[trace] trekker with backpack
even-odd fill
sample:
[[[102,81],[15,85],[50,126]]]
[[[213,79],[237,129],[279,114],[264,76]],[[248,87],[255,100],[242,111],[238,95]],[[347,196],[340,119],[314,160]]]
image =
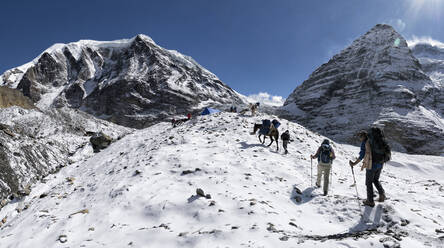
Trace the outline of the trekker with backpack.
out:
[[[287,144],[288,144],[290,139],[290,135],[289,130],[286,130],[283,134],[282,132],[281,138],[283,142],[283,147],[285,151],[285,154],[289,153],[288,152],[287,148]]]
[[[318,169],[316,185],[319,189],[321,186],[321,179],[323,173],[324,175],[324,183],[323,188],[324,194],[322,195],[326,196],[328,194],[329,178],[332,163],[335,158],[335,154],[333,148],[329,145],[329,140],[325,139],[314,155],[311,155],[311,159],[316,158],[318,159],[318,165],[317,167]]]
[[[384,135],[381,129],[377,127],[372,127],[368,132],[364,131],[359,131],[358,136],[361,140],[361,147],[358,160],[357,158],[354,162],[350,160],[349,163],[352,167],[359,163],[362,159],[363,163],[360,170],[366,169],[366,183],[367,199],[363,201],[363,204],[367,206],[374,207],[375,205],[373,197],[373,183],[378,191],[379,195],[378,202],[383,202],[386,198],[385,192],[379,180],[382,169],[384,163],[390,160],[391,154],[390,148],[385,140]]]

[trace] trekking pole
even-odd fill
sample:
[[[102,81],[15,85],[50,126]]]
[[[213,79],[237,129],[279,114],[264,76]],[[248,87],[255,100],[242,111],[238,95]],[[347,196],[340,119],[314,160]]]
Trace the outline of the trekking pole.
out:
[[[312,183],[312,157],[311,159],[311,177],[310,175],[311,181],[311,188],[313,186]]]
[[[358,205],[360,208],[361,206],[359,202],[359,196],[356,183],[355,176],[353,168],[353,166],[350,166],[351,168],[354,182],[356,193]]]

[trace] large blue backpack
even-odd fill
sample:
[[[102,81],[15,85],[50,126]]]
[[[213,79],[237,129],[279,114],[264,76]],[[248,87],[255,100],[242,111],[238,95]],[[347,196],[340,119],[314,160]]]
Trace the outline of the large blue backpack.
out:
[[[275,128],[277,129],[281,124],[280,122],[275,119],[274,118],[272,122],[274,127]]]
[[[269,133],[271,124],[271,121],[267,119],[263,120],[262,121],[262,126],[260,130],[259,129],[259,133],[263,135],[267,135]]]

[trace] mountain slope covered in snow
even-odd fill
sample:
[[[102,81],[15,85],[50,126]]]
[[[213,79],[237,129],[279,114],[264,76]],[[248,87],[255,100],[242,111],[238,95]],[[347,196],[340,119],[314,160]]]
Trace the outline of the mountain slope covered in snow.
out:
[[[53,109],[41,111],[35,108],[25,109],[15,106],[6,108],[0,108],[0,207],[6,203],[8,198],[17,196],[26,192],[30,185],[51,173],[55,173],[61,168],[93,154],[93,150],[90,141],[91,135],[96,132],[104,132],[115,140],[131,132],[131,129],[123,127],[101,120],[96,119],[87,114],[67,108]],[[10,98],[14,102],[21,101],[19,96],[19,100]]]
[[[158,46],[150,37],[143,35],[138,35],[131,39],[111,41],[101,41],[83,40],[67,44],[56,44],[46,50],[39,56],[31,62],[19,67],[6,71],[0,78],[0,84],[20,90],[34,101],[39,108],[45,109],[52,106],[57,107],[66,106],[84,111],[97,117],[111,121],[121,125],[138,128],[142,128],[177,115],[198,112],[205,106],[220,107],[228,108],[232,104],[241,105],[245,103],[241,95],[234,91],[213,74],[204,68],[191,58],[173,50],[168,50]]]
[[[283,155],[282,147],[277,153],[275,146],[267,147],[259,143],[257,137],[250,134],[254,123],[273,116],[262,115],[252,117],[228,113],[218,113],[210,116],[200,116],[173,129],[169,123],[160,123],[126,136],[103,151],[86,160],[77,161],[32,187],[31,194],[0,209],[0,218],[6,218],[0,229],[0,243],[2,247],[33,247],[37,244],[43,247],[271,247],[383,247],[443,247],[444,216],[441,209],[444,202],[443,157],[412,155],[394,152],[392,161],[385,165],[381,178],[389,199],[373,208],[359,206],[354,188],[349,186],[354,182],[348,162],[358,154],[358,147],[333,143],[337,158],[333,163],[332,185],[328,196],[322,196],[320,190],[311,186],[310,156],[325,138],[297,124],[283,120],[280,130],[289,129],[293,140],[289,146],[289,154]],[[364,173],[355,168],[359,196],[365,196]],[[198,188],[211,195],[207,198],[195,195]],[[316,175],[316,162],[313,161],[313,176]]]

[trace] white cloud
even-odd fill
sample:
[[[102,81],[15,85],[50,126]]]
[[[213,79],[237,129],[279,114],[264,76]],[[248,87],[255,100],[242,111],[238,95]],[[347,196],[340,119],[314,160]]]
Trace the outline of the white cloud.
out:
[[[406,25],[405,21],[404,23],[403,20],[399,19],[397,19],[396,22],[396,26],[397,30],[399,30],[401,32],[405,29]]]
[[[444,48],[444,43],[440,41],[436,40],[429,36],[423,36],[421,37],[413,36],[411,39],[407,40],[409,47],[412,47],[416,45],[421,43],[425,44],[429,44],[433,46],[435,46],[439,48]]]
[[[389,21],[386,23],[392,26],[399,32],[400,32],[404,31],[406,27],[406,23],[401,19],[393,19]]]
[[[254,103],[255,102],[259,102],[262,104],[274,106],[281,106],[284,104],[285,100],[282,96],[273,96],[265,92],[261,92],[257,94],[252,94],[247,96],[247,100],[250,102]]]

